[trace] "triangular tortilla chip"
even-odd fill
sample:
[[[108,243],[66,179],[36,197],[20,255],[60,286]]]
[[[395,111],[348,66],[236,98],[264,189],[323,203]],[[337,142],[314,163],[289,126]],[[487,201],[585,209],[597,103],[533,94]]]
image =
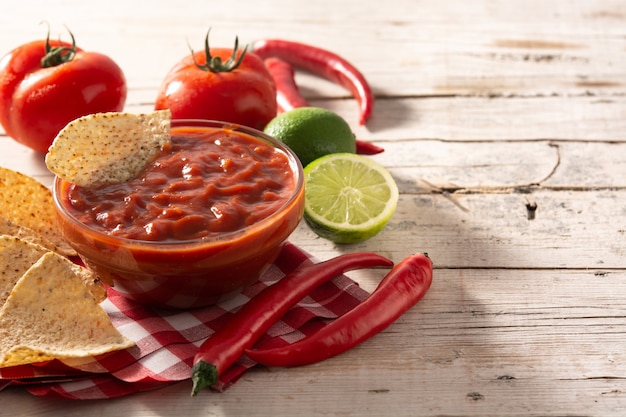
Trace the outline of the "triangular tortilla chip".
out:
[[[0,308],[3,306],[10,293],[23,274],[49,250],[41,246],[24,241],[16,237],[4,235],[0,237]]]
[[[44,255],[51,250],[33,242],[28,241],[15,236],[7,235],[0,235],[0,308],[2,307],[13,288],[24,273]],[[76,269],[76,273],[82,280],[84,285],[98,302],[102,302],[106,297],[106,290],[92,272],[87,269],[74,265]]]
[[[57,225],[57,221],[52,194],[48,188],[32,177],[0,166],[0,213],[6,220],[34,231],[40,234],[55,245],[61,253],[74,256],[75,252],[63,238]]]
[[[89,292],[85,288],[81,280],[76,274],[78,267],[63,257],[53,252],[47,252],[23,275],[13,289],[0,311],[0,367],[4,367],[35,363],[55,359],[93,356],[130,347],[135,343],[122,335],[112,324],[107,314]]]
[[[116,112],[91,114],[71,121],[56,136],[45,158],[46,164],[50,171],[66,181],[80,186],[89,187],[125,182],[137,176],[170,141],[171,114],[168,109],[145,114],[136,114]]]
[[[39,245],[51,251],[55,251],[64,256],[71,256],[76,255],[76,252],[65,243],[64,247],[60,247],[36,231],[7,219],[0,215],[0,235],[8,235],[17,237],[24,241]]]

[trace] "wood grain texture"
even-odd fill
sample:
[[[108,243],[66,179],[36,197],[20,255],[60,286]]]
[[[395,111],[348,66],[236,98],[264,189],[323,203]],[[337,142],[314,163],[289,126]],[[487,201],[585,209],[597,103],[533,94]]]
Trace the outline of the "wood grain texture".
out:
[[[368,78],[376,96],[374,115],[367,126],[357,126],[357,105],[345,89],[298,70],[297,79],[310,103],[336,111],[349,121],[358,137],[385,147],[385,152],[371,157],[389,168],[401,191],[398,209],[383,233],[361,244],[340,247],[318,237],[302,223],[290,240],[322,261],[343,252],[374,250],[397,261],[414,252],[427,251],[436,265],[433,287],[421,302],[381,334],[345,354],[316,365],[287,369],[255,368],[224,394],[205,393],[191,400],[187,383],[122,399],[89,403],[35,398],[15,388],[0,392],[0,416],[172,416],[453,416],[458,417],[623,416],[626,407],[626,192],[626,4],[619,0],[508,1],[504,0],[392,0],[384,3],[366,0],[300,2],[288,0],[209,2],[197,0],[134,2],[110,0],[105,7],[95,1],[27,0],[6,5],[0,17],[0,53],[45,34],[44,19],[51,23],[53,36],[66,36],[64,25],[71,29],[83,47],[111,55],[125,71],[129,87],[127,111],[151,111],[162,77],[173,64],[188,53],[187,42],[198,50],[209,26],[213,45],[230,46],[237,34],[243,43],[262,38],[288,38],[330,49],[350,59]],[[41,159],[0,133],[0,165],[26,172],[50,186],[52,178]],[[381,279],[382,271],[357,271],[349,275],[371,291]]]

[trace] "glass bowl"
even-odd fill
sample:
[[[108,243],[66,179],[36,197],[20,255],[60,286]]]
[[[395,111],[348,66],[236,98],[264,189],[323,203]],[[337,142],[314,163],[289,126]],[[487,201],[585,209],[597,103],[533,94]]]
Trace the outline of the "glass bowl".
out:
[[[141,303],[158,307],[186,309],[201,307],[213,304],[231,297],[259,278],[276,259],[284,243],[302,219],[304,203],[304,184],[302,167],[296,155],[281,142],[254,129],[222,122],[202,120],[172,120],[171,137],[178,135],[226,133],[239,135],[268,144],[287,158],[290,172],[284,177],[290,180],[288,194],[275,210],[250,224],[237,230],[214,233],[197,239],[174,241],[145,240],[113,235],[78,218],[72,211],[68,196],[73,185],[57,177],[54,182],[53,193],[60,228],[66,240],[76,251],[86,266],[94,271],[102,281],[124,296]]]

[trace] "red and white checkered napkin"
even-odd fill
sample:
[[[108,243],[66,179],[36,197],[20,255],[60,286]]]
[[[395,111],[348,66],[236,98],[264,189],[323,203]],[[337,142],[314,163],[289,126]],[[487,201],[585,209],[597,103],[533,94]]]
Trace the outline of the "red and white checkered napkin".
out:
[[[109,314],[114,325],[123,334],[137,343],[133,348],[86,359],[56,360],[39,364],[0,369],[0,389],[6,386],[21,385],[32,394],[42,396],[62,397],[74,399],[101,399],[118,397],[161,387],[190,378],[193,358],[200,344],[228,320],[229,316],[256,294],[302,264],[315,262],[310,255],[288,242],[276,261],[260,280],[253,284],[236,297],[218,305],[189,311],[164,311],[151,309],[126,299],[114,291],[109,291],[109,297],[102,305]],[[332,319],[351,309],[369,294],[356,283],[343,275],[317,289],[290,310],[258,343],[258,347],[271,347],[293,342],[325,325],[325,319]],[[223,374],[213,388],[221,392],[238,380],[246,370],[256,364],[244,356]]]

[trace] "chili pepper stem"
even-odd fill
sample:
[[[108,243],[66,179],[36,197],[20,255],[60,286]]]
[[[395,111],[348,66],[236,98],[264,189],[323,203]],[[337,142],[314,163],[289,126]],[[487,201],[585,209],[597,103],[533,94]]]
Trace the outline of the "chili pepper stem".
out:
[[[329,281],[338,275],[351,270],[376,267],[391,267],[394,263],[381,255],[365,252],[354,252],[356,253],[343,254],[329,260],[313,264],[303,263],[297,268],[273,284],[267,287],[254,296],[237,311],[224,326],[219,329],[201,344],[194,358],[192,370],[193,387],[192,396],[203,388],[213,384],[226,369],[233,365],[246,349],[251,348],[266,331],[275,323],[295,304],[320,285]]]
[[[217,368],[213,365],[207,362],[201,360],[194,364],[191,377],[193,385],[192,389],[191,396],[195,396],[202,390],[212,385],[217,381],[218,377],[218,372]]]

